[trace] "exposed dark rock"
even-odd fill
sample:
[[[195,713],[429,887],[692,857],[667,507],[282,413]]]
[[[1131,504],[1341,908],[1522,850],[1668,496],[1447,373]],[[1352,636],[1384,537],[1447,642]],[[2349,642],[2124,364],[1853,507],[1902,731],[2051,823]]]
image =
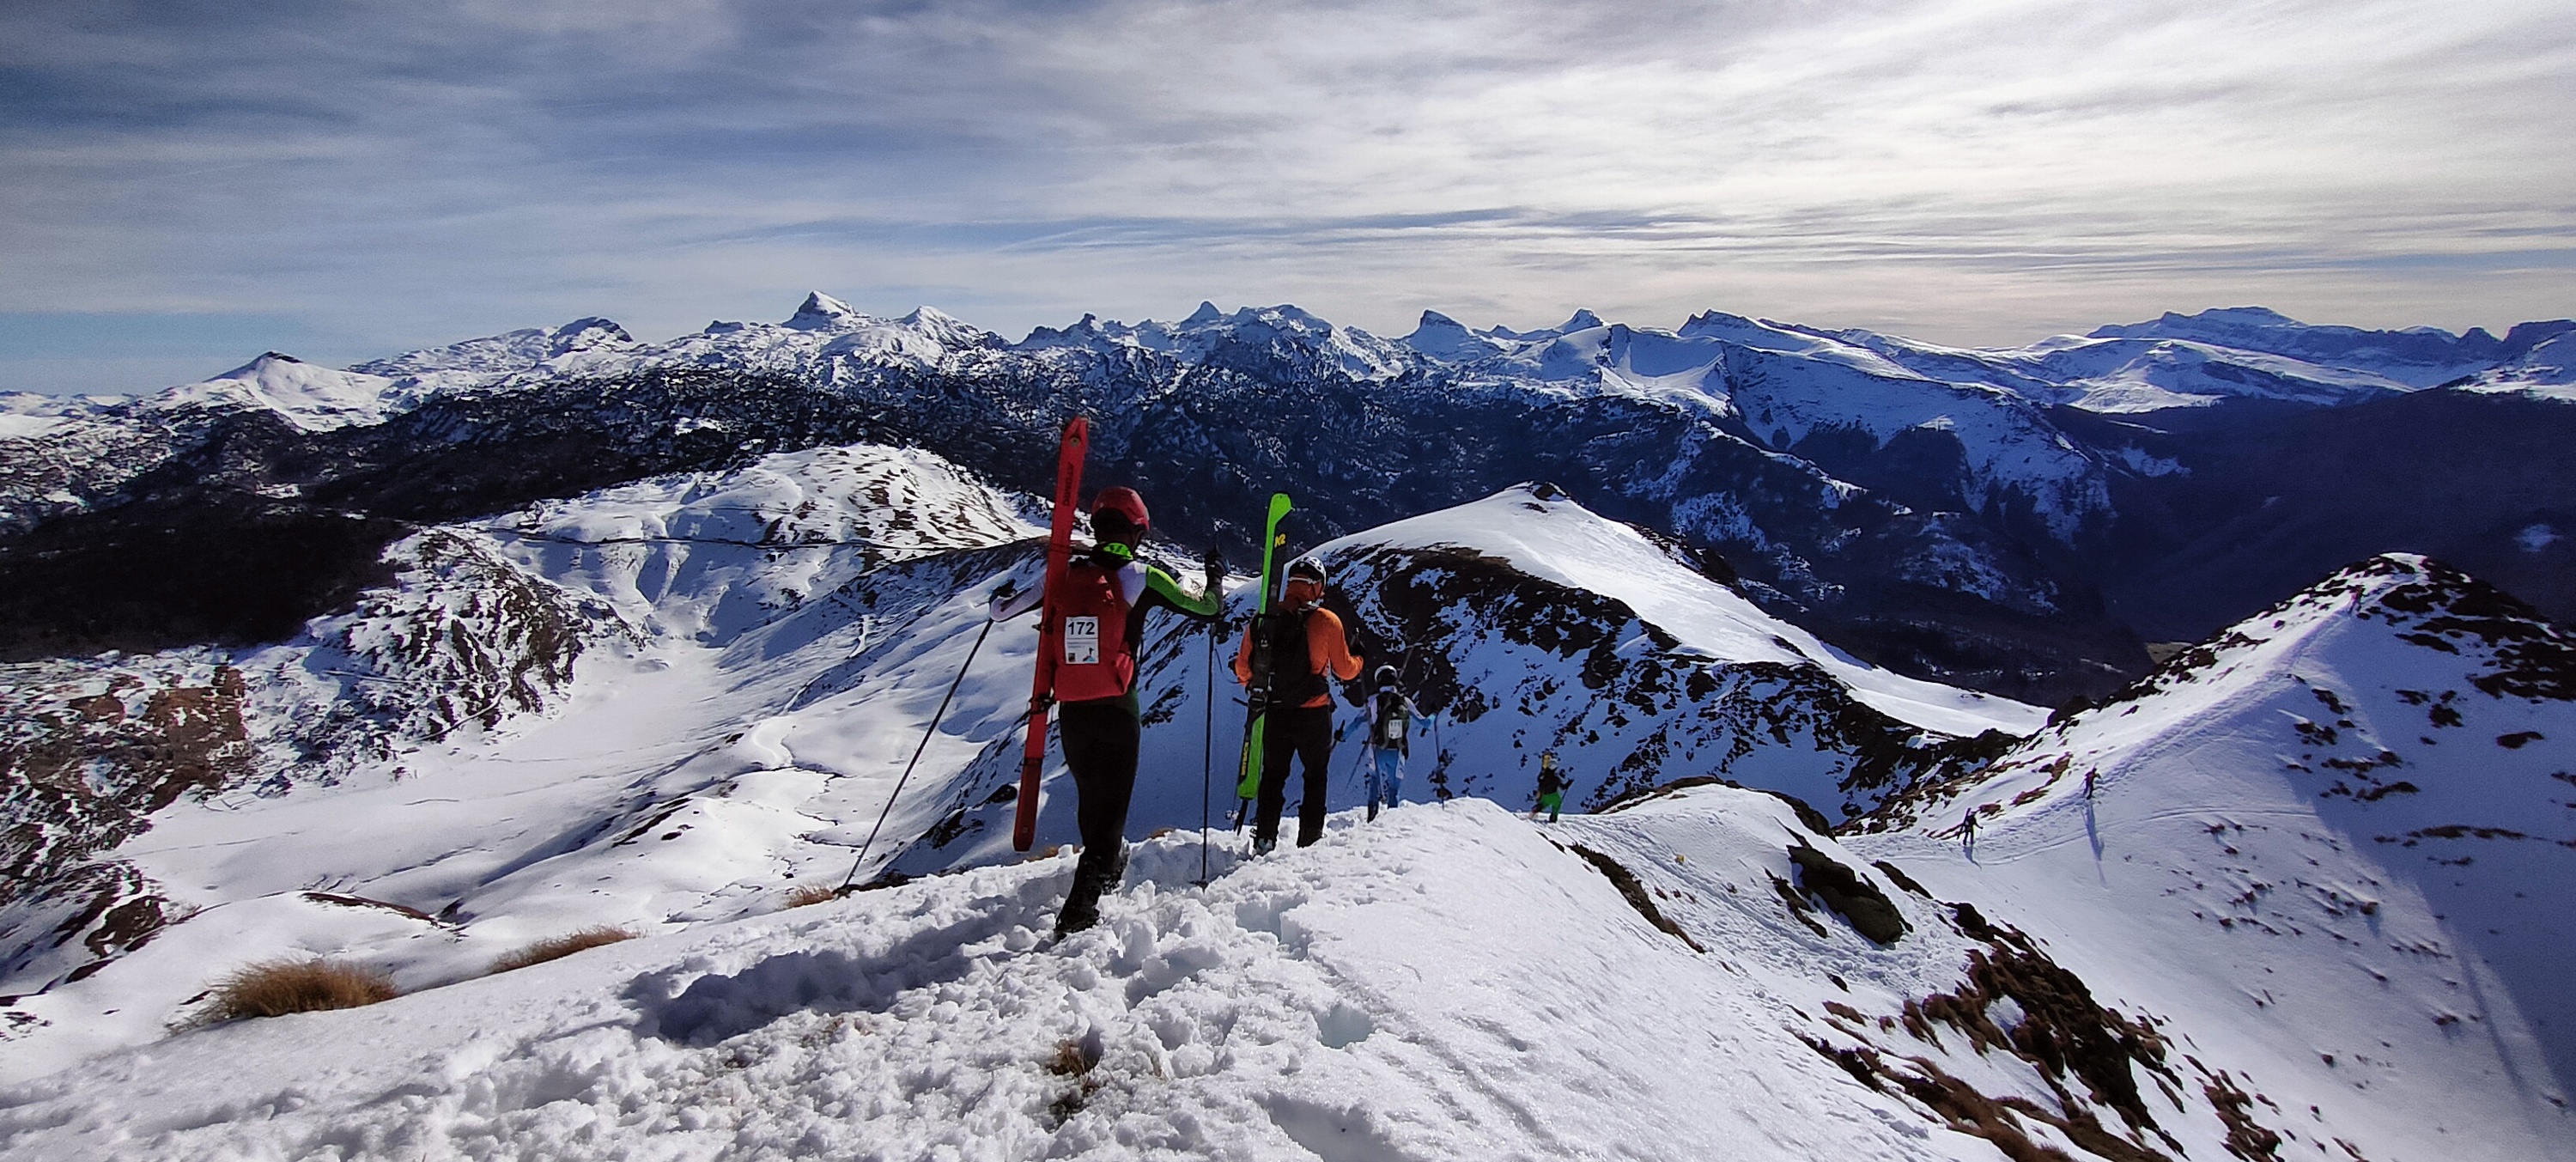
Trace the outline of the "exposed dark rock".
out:
[[[2235,1084],[2234,1080],[2225,1070],[2204,1076],[2203,1090],[2228,1132],[2224,1144],[2230,1154],[2246,1162],[2272,1162],[2278,1158],[2282,1139],[2278,1133],[2260,1125],[2253,1119],[2251,1112],[2254,1100]]]
[[[200,679],[167,674],[157,682],[129,672],[94,681],[87,673],[57,675],[29,672],[9,686],[5,732],[0,734],[0,905],[5,905],[93,855],[115,847],[148,827],[148,816],[191,792],[210,792],[241,783],[254,772],[243,716],[246,687],[240,671],[218,665],[204,668]]]
[[[1811,846],[1802,844],[1787,849],[1791,860],[1799,870],[1802,886],[1847,920],[1858,933],[1880,945],[1892,944],[1909,930],[1900,912],[1875,884]]]
[[[1786,879],[1772,873],[1769,878],[1776,895],[1787,909],[1791,917],[1821,938],[1829,938],[1831,933],[1811,916],[1816,907]]]
[[[1979,1052],[2001,1047],[2031,1061],[2060,1093],[2062,1103],[2072,1108],[2076,1096],[2061,1083],[2070,1076],[2084,1086],[2092,1103],[2119,1111],[2131,1127],[2144,1131],[2158,1127],[2138,1090],[2132,1065],[2179,1085],[2180,1080],[2166,1060],[2166,1045],[2149,1025],[2097,1004],[2082,980],[2047,957],[2035,942],[2017,930],[1993,926],[1967,904],[1953,906],[1965,932],[1989,944],[1989,949],[1971,952],[1966,980],[1953,991],[1908,1002],[1900,1021],[1919,1038],[1930,1040],[1932,1024],[1945,1024],[1965,1034]],[[2022,1017],[2009,1031],[1998,1026],[1989,1012],[1995,1001],[2010,998]]]
[[[1927,899],[1932,899],[1931,893],[1890,861],[1876,861],[1872,864],[1903,890]]]
[[[1570,850],[1600,871],[1640,915],[1652,926],[1680,940],[1696,952],[1707,952],[1697,941],[1661,913],[1637,877],[1613,858],[1579,844],[1573,844]]]

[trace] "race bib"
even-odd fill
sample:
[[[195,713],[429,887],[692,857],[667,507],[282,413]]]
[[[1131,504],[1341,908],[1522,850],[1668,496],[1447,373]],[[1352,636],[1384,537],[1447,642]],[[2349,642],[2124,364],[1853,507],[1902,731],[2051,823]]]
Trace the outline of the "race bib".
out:
[[[1065,619],[1063,636],[1065,665],[1094,665],[1100,662],[1099,618],[1087,616],[1070,616]]]
[[[1384,742],[1391,744],[1399,743],[1403,741],[1405,734],[1405,722],[1400,718],[1388,719],[1384,726]]]

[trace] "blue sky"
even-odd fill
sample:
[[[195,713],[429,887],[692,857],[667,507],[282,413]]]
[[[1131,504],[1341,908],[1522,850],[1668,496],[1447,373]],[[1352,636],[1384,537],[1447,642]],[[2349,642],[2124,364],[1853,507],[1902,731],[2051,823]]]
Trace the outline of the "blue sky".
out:
[[[659,339],[723,318],[783,318],[811,288],[883,314],[925,303],[1011,335],[1081,316],[1176,317],[1196,305],[1295,302],[1334,320],[1399,335],[1428,307],[1476,324],[1551,324],[1578,308],[1666,327],[1703,308],[1966,343],[2008,343],[2176,310],[2258,303],[2316,322],[2456,328],[2576,314],[2576,6],[2558,2],[1912,0],[1637,3],[719,2],[87,3],[0,3],[0,389],[134,391],[206,376],[271,348],[334,362],[597,314]]]

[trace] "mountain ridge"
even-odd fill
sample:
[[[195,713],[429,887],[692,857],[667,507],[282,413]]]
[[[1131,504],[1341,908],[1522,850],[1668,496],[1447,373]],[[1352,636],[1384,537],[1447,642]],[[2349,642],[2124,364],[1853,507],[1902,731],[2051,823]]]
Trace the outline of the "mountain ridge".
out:
[[[639,344],[602,319],[422,350],[361,367],[400,373],[375,398],[383,422],[322,421],[200,391],[109,406],[13,402],[0,437],[0,573],[13,567],[10,545],[41,523],[60,526],[45,558],[80,572],[82,522],[139,503],[130,525],[237,522],[210,498],[226,490],[256,495],[277,520],[330,524],[326,507],[415,522],[449,520],[658,471],[732,466],[769,451],[873,439],[932,447],[1013,488],[1035,490],[1053,424],[1072,406],[1096,412],[1105,473],[1170,496],[1165,525],[1180,537],[1249,547],[1237,513],[1279,485],[1313,498],[1318,540],[1468,499],[1519,480],[1555,479],[1601,510],[1728,556],[1766,602],[1891,665],[2042,702],[2102,693],[2145,667],[2139,640],[2194,638],[2359,552],[2404,548],[2464,559],[2567,616],[2576,593],[2556,567],[2576,521],[2532,489],[2466,488],[2438,513],[2382,492],[2367,506],[2338,506],[2331,489],[2375,487],[2350,464],[2326,464],[2292,509],[2248,508],[2283,491],[2266,440],[2302,441],[2388,415],[2385,433],[2363,432],[2374,457],[2434,460],[2445,477],[2473,484],[2510,471],[2411,437],[2509,407],[2499,439],[2548,439],[2576,423],[2555,406],[2555,323],[2515,328],[2529,349],[2452,387],[2418,390],[2385,375],[2145,331],[2317,332],[2337,342],[2428,333],[2320,329],[2222,311],[2120,327],[2144,337],[2048,340],[2021,351],[1973,352],[1702,312],[1674,332],[1605,322],[1586,311],[1544,331],[1455,329],[1440,357],[1287,307],[1198,310],[1179,323],[1083,321],[1012,342],[927,308],[880,319],[816,291],[785,324],[725,323],[662,344]],[[2205,510],[2335,532],[2284,556],[2289,579],[2227,554],[2236,537]],[[271,622],[178,631],[233,641],[281,632]],[[10,611],[32,625],[58,619],[49,600]],[[2397,543],[2349,543],[2387,526],[2409,530]]]

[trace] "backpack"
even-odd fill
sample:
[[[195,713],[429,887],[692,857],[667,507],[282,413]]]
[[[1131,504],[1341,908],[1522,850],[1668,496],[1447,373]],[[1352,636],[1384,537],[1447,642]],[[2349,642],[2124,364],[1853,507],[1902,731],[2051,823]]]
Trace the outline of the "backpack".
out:
[[[1407,750],[1409,719],[1407,703],[1400,693],[1390,689],[1380,691],[1377,697],[1371,743],[1381,749],[1391,749],[1402,753]]]
[[[1128,647],[1127,624],[1132,612],[1122,598],[1115,575],[1087,557],[1072,560],[1065,574],[1063,592],[1049,603],[1061,650],[1052,674],[1054,694],[1060,702],[1080,702],[1123,697],[1133,687],[1136,665]]]
[[[1271,635],[1270,703],[1271,707],[1303,707],[1317,698],[1329,695],[1330,689],[1322,675],[1315,671],[1306,631],[1310,610],[1289,612],[1275,612],[1267,618],[1267,630]]]

